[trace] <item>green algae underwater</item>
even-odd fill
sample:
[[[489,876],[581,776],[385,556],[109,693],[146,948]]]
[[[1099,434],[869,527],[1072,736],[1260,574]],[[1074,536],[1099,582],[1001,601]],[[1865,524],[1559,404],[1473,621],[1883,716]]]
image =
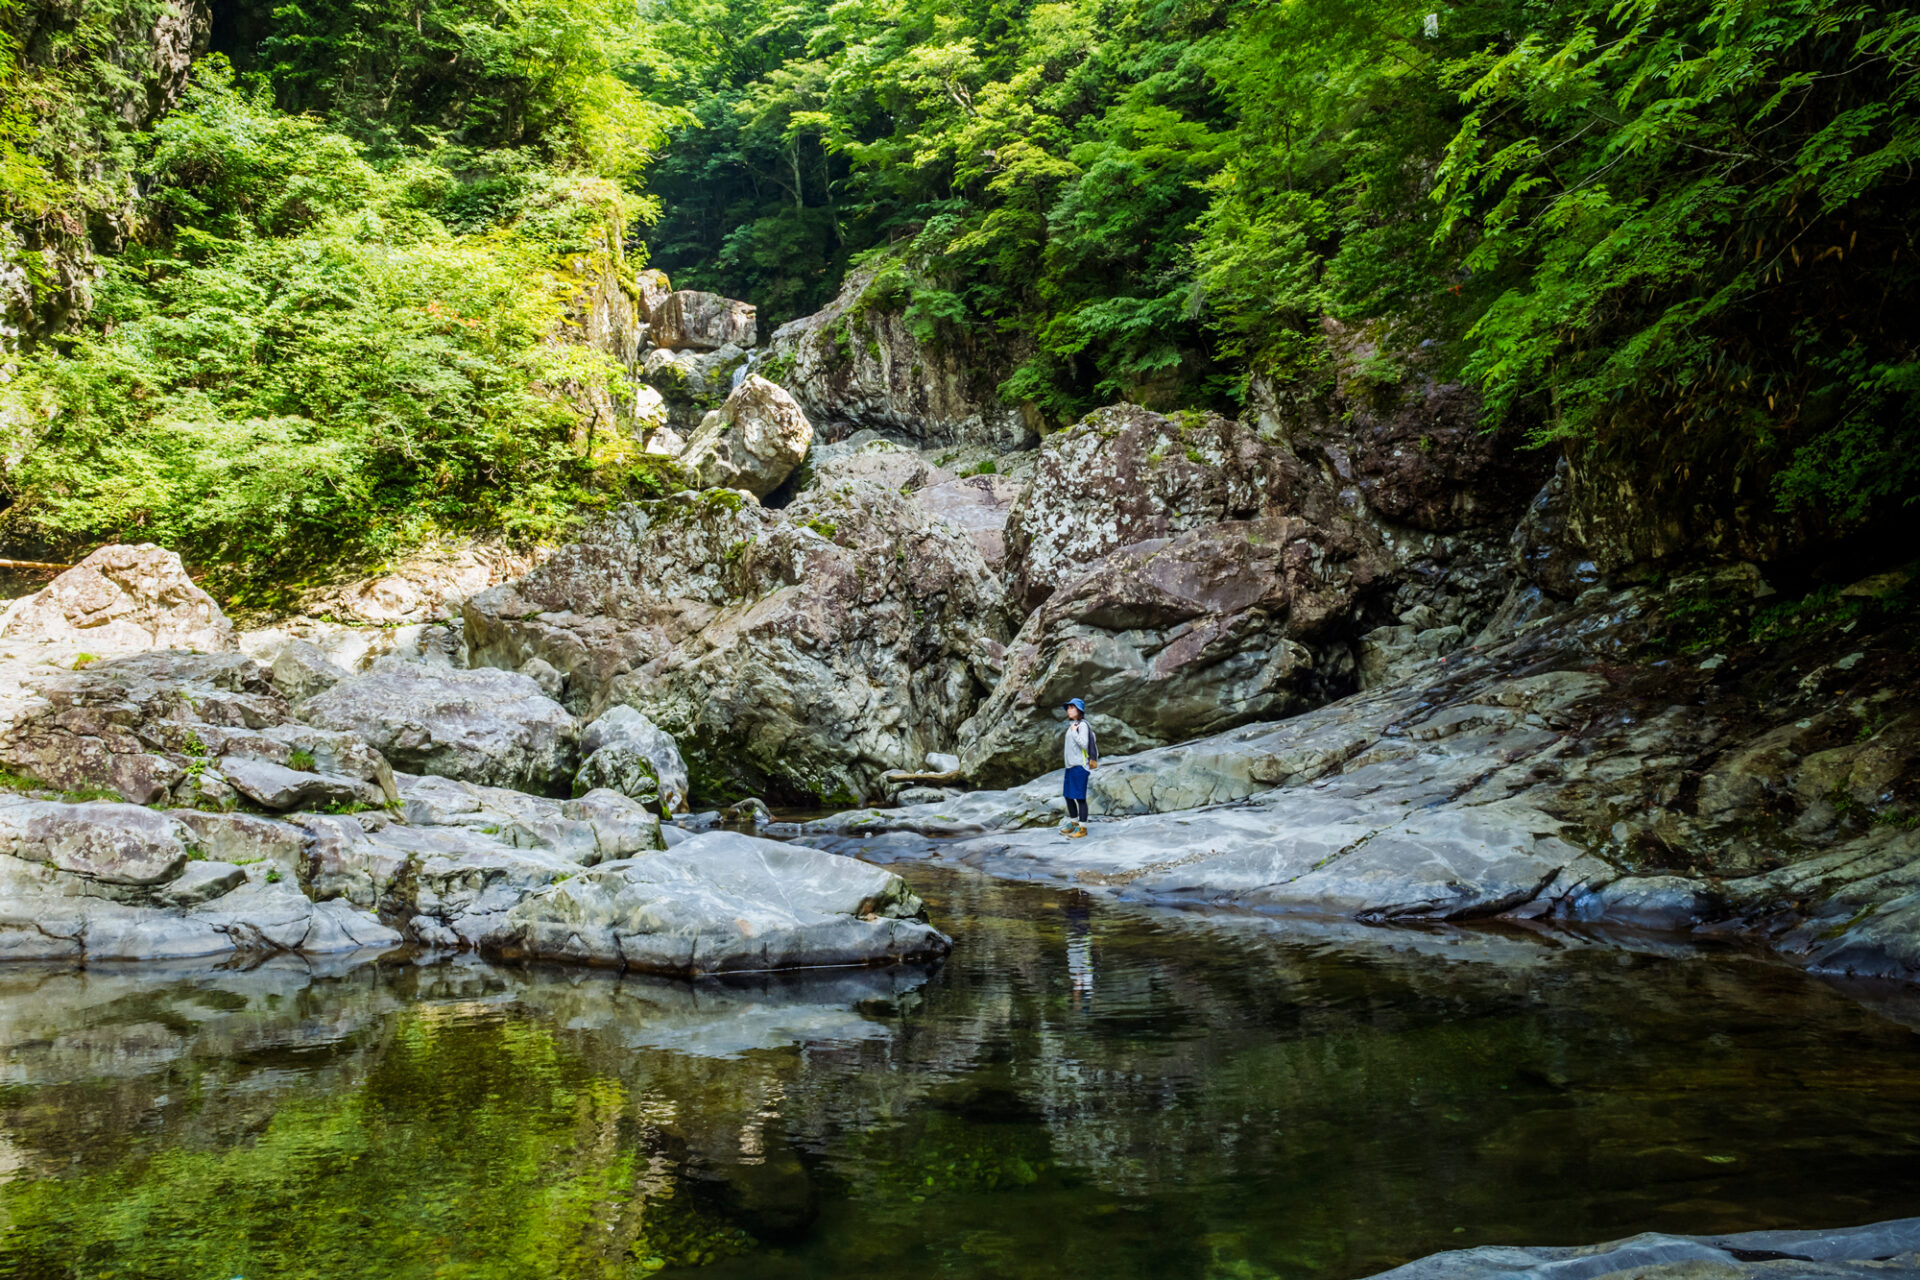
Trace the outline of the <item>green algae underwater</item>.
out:
[[[782,979],[689,983],[464,961],[262,965],[254,970],[0,967],[0,1277],[246,1280],[702,1276],[1170,1277],[1361,1277],[1436,1250],[1481,1243],[1578,1243],[1631,1234],[1844,1225],[1920,1213],[1920,998],[1903,990],[1840,987],[1751,954],[1574,935],[1482,930],[1393,931],[1144,910],[923,865],[903,868],[958,943],[939,970],[830,971]]]

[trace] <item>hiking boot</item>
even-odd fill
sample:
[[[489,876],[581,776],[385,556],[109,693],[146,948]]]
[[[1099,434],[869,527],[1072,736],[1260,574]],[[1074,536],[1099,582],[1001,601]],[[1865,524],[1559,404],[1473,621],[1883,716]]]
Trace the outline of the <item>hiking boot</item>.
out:
[[[1084,826],[1079,826],[1064,833],[1069,838],[1076,839],[1085,837],[1089,834],[1087,830]]]

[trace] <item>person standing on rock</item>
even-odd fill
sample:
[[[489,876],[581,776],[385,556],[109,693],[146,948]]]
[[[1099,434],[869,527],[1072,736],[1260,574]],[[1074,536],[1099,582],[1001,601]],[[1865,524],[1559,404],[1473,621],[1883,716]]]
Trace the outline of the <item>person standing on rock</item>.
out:
[[[1061,832],[1069,838],[1085,837],[1088,833],[1085,823],[1088,816],[1087,793],[1090,771],[1098,765],[1097,739],[1085,716],[1085,704],[1081,698],[1071,698],[1064,705],[1068,721],[1064,739],[1065,774],[1063,792],[1067,807],[1067,815]]]

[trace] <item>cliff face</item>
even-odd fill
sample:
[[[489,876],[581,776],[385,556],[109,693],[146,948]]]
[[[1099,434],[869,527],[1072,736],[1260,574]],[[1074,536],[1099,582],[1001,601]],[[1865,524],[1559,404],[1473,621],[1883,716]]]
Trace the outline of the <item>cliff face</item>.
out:
[[[133,135],[149,127],[177,98],[194,59],[208,49],[212,17],[204,0],[170,0],[138,5],[119,0],[26,0],[6,11],[5,37],[13,52],[12,65],[0,72],[6,93],[28,104],[30,139],[22,149],[42,175],[29,192],[9,190],[0,211],[0,343],[7,349],[61,332],[82,319],[92,305],[95,252],[116,250],[133,231],[134,180],[127,167]]]

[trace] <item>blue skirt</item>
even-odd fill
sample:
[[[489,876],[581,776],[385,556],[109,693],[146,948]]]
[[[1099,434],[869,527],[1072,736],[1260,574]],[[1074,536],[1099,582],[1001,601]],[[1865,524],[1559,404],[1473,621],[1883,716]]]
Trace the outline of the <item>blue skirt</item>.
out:
[[[1066,768],[1063,785],[1063,795],[1066,800],[1086,800],[1090,770],[1084,767],[1076,766]]]

